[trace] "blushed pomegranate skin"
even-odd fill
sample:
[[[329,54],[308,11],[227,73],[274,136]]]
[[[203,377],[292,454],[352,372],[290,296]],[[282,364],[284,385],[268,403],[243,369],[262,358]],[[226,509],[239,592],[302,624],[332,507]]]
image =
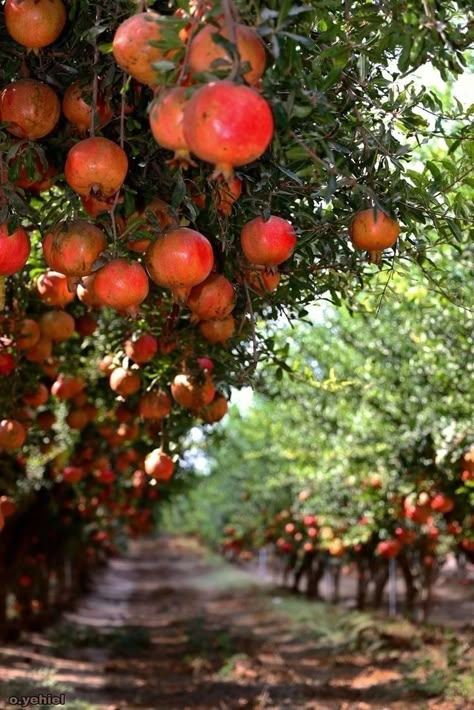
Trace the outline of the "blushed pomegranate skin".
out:
[[[212,402],[199,410],[199,415],[206,423],[211,424],[219,421],[224,418],[228,411],[228,402],[226,398],[217,393]]]
[[[212,63],[219,59],[229,60],[229,71],[232,60],[224,47],[214,41],[213,35],[218,34],[229,41],[229,33],[225,27],[220,29],[210,24],[197,33],[190,42],[188,64],[192,73],[213,72]],[[255,29],[238,23],[235,27],[237,49],[239,53],[241,64],[249,62],[250,68],[243,76],[250,85],[256,85],[264,73],[266,62],[266,55],[263,43]]]
[[[150,113],[150,126],[152,134],[157,143],[164,148],[175,152],[175,159],[185,162],[189,162],[190,158],[188,145],[184,137],[183,124],[184,109],[187,103],[187,89],[182,87],[177,87],[167,90],[160,94],[158,98],[153,104]]]
[[[78,284],[76,292],[79,300],[85,305],[94,308],[101,308],[103,304],[99,300],[94,291],[95,273],[84,277],[83,277],[80,284]]]
[[[61,399],[71,399],[85,388],[85,381],[82,377],[76,376],[67,376],[63,374],[59,374],[51,388],[51,394]]]
[[[213,266],[214,260],[212,246],[205,236],[194,230],[183,227],[168,231],[151,244],[146,253],[145,258],[146,267],[151,279],[158,285],[174,289],[183,288],[190,288],[202,282],[209,274]]]
[[[276,216],[272,216],[265,222],[261,216],[254,219],[244,225],[241,232],[241,247],[246,257],[251,263],[266,266],[276,266],[289,259],[293,252],[296,244],[296,234],[293,227],[288,221]]]
[[[354,215],[349,227],[349,233],[351,241],[357,249],[365,250],[371,252],[380,252],[387,248],[393,246],[398,237],[400,230],[398,223],[380,210],[375,210],[371,208],[359,212]]]
[[[230,216],[232,213],[233,204],[237,201],[241,194],[242,190],[242,182],[238,177],[234,177],[227,181],[220,179],[219,178],[213,195],[213,200],[217,211],[224,216]]]
[[[100,137],[92,137],[81,141],[71,148],[67,156],[64,171],[66,180],[72,189],[81,196],[86,197],[92,193],[103,198],[112,197],[121,187],[125,179],[128,169],[128,159],[126,154],[120,146],[106,138]]]
[[[55,342],[60,342],[68,339],[75,333],[75,322],[73,317],[67,312],[60,310],[52,310],[42,314],[39,320],[40,329],[43,336]]]
[[[235,321],[234,316],[230,315],[221,320],[207,320],[199,322],[199,330],[202,336],[208,341],[212,343],[223,343],[230,339],[235,334]]]
[[[231,313],[235,305],[235,292],[233,287],[226,277],[221,274],[213,274],[211,273],[206,280],[192,289],[188,298],[186,304],[199,320],[218,319],[224,318]]]
[[[5,24],[8,32],[12,38],[20,44],[30,49],[37,49],[45,47],[53,43],[63,31],[67,19],[66,10],[62,0],[6,0],[4,10]]]
[[[46,262],[50,268],[68,276],[82,277],[90,274],[94,263],[107,246],[107,240],[101,229],[94,225],[83,220],[76,220],[70,223],[63,223],[53,233],[49,233],[43,240],[43,250]]]
[[[17,137],[29,140],[37,140],[47,135],[55,128],[60,116],[60,101],[52,88],[43,82],[31,79],[20,79],[5,87],[0,95],[0,120],[9,124],[7,128],[8,132]]]
[[[126,226],[132,228],[133,223],[138,219],[144,220],[145,223],[140,225],[140,231],[145,231],[156,232],[154,225],[154,219],[158,223],[159,227],[162,231],[179,226],[178,222],[169,204],[168,204],[158,197],[154,197],[150,203],[145,208],[134,213],[127,219]],[[142,238],[127,241],[127,248],[132,251],[138,253],[145,253],[150,245],[151,241],[151,234],[150,239]]]
[[[112,390],[123,397],[129,396],[135,393],[140,389],[141,383],[139,375],[135,372],[119,367],[112,371],[109,378],[109,383]]]
[[[37,281],[36,287],[39,294],[44,303],[51,306],[64,307],[74,299],[75,294],[69,290],[66,276],[56,271],[48,271],[40,276]]]
[[[25,356],[28,361],[37,363],[41,363],[47,360],[51,357],[52,353],[52,341],[44,336],[41,336],[37,342],[31,347],[26,350]]]
[[[174,470],[174,463],[170,457],[160,449],[155,449],[145,457],[144,468],[147,474],[152,477],[159,480],[168,480],[172,477]]]
[[[26,433],[25,429],[21,423],[13,419],[3,419],[0,423],[0,449],[7,451],[13,451],[22,447],[26,439]]]
[[[22,398],[23,402],[29,406],[35,409],[43,405],[48,401],[49,397],[49,391],[45,385],[40,383],[30,390],[28,390]]]
[[[7,276],[16,273],[21,270],[26,263],[29,257],[31,249],[30,239],[26,231],[21,226],[9,235],[7,221],[0,225],[0,275]]]
[[[90,130],[92,107],[85,97],[89,95],[92,96],[92,87],[80,80],[73,82],[66,90],[62,102],[62,110],[64,115],[67,119],[80,133],[84,134]],[[109,105],[105,101],[100,92],[98,92],[95,119],[96,124],[99,128],[109,121],[113,115]]]
[[[273,292],[277,289],[281,278],[281,274],[277,272],[276,273],[265,271],[254,270],[246,272],[245,277],[249,286],[260,295]]]
[[[171,403],[167,394],[160,390],[145,393],[141,398],[139,404],[139,414],[142,418],[156,420],[164,418],[169,415],[171,408]]]
[[[135,308],[145,300],[149,291],[149,282],[146,272],[139,263],[122,258],[118,258],[109,262],[94,274],[93,288],[95,297],[104,305],[120,311],[125,311],[131,308]]]
[[[189,375],[184,373],[178,374],[174,379],[171,386],[171,393],[174,400],[180,405],[193,411],[197,411],[202,407],[210,403],[213,399],[215,395],[215,389],[210,376],[206,371],[204,382],[199,382]]]
[[[244,165],[252,162],[261,156],[270,144],[273,134],[273,117],[269,104],[253,89],[224,80],[208,84],[197,90],[187,104],[184,111],[183,126],[185,139],[191,151],[199,158],[216,166],[214,175],[222,174],[228,180],[232,175],[234,166]]]
[[[142,364],[151,361],[158,351],[158,343],[156,338],[149,334],[143,334],[135,340],[130,339],[126,341],[124,347],[126,355],[137,363]]]
[[[377,554],[383,557],[390,559],[397,557],[400,552],[402,547],[402,543],[396,539],[391,540],[387,540],[379,542],[376,549]]]
[[[158,73],[152,68],[152,63],[162,60],[164,55],[162,50],[150,45],[150,41],[157,41],[161,39],[160,16],[156,13],[151,11],[134,14],[119,25],[116,31],[113,41],[113,54],[118,65],[135,79],[144,84],[153,85]]]

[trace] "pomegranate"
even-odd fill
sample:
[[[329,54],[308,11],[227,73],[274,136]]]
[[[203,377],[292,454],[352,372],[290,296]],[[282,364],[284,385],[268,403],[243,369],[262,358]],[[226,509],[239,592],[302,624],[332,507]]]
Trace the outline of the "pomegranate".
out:
[[[52,341],[44,336],[41,336],[37,342],[31,347],[26,350],[25,356],[28,361],[33,362],[39,363],[43,362],[47,360],[51,357],[52,351]]]
[[[3,222],[0,226],[0,276],[7,276],[16,273],[22,269],[26,263],[30,254],[31,246],[29,237],[26,231],[19,225],[13,232],[9,233],[8,222]]]
[[[91,195],[86,196],[81,196],[80,198],[84,211],[90,216],[96,218],[97,216],[106,212],[111,212],[115,201],[115,196],[107,199],[100,199]],[[121,219],[120,217],[116,215],[117,228]],[[123,198],[119,198],[118,203],[123,202]]]
[[[225,68],[221,61],[226,59],[229,63],[229,71],[232,67],[232,60],[224,46],[215,42],[214,37],[217,34],[229,41],[229,34],[226,27],[217,28],[213,25],[209,24],[194,36],[189,46],[188,63],[192,73],[212,72],[214,68],[213,63],[220,60],[218,66],[219,70]],[[266,61],[266,54],[264,45],[255,29],[241,24],[235,24],[236,44],[241,64],[248,63],[251,68],[243,75],[248,84],[253,85],[257,84],[264,73]]]
[[[4,495],[0,496],[0,509],[5,519],[9,518],[16,513],[17,506],[14,500]]]
[[[107,240],[102,230],[90,223],[83,220],[76,220],[69,223],[63,223],[52,233],[47,234],[43,241],[43,250],[46,261],[49,267],[68,276],[82,277],[90,274],[94,263],[107,246]]]
[[[48,271],[40,276],[37,281],[36,286],[38,292],[44,303],[51,306],[64,307],[74,299],[74,293],[69,290],[66,276],[55,271]]]
[[[183,119],[184,109],[187,103],[187,89],[182,87],[176,87],[162,92],[152,106],[150,113],[150,127],[154,138],[159,145],[166,149],[174,151],[174,158],[172,162],[185,165],[191,163],[189,148],[185,139],[183,129]]]
[[[30,407],[35,409],[43,405],[48,401],[49,397],[49,390],[44,384],[40,383],[30,390],[25,393],[22,398],[22,401]]]
[[[85,476],[85,472],[82,468],[75,466],[68,466],[64,468],[62,473],[64,481],[71,484],[80,482]]]
[[[33,157],[34,173],[32,174],[26,164],[27,157],[28,153],[26,147],[19,150],[9,163],[10,169],[12,166],[17,176],[13,183],[19,188],[33,192],[39,193],[49,190],[54,183],[54,179],[57,174],[57,170],[53,164],[40,157],[36,151],[33,152]]]
[[[186,303],[197,319],[201,320],[218,319],[222,319],[229,315],[234,308],[235,304],[235,292],[233,287],[226,277],[221,274],[215,274],[211,273],[203,282],[192,288]]]
[[[235,329],[235,321],[234,316],[230,315],[221,320],[207,320],[199,322],[199,330],[202,336],[208,341],[212,343],[223,343],[230,339],[234,335]]]
[[[275,291],[278,287],[281,277],[281,273],[270,271],[265,271],[254,270],[246,272],[245,278],[249,286],[257,293],[261,296]]]
[[[199,415],[206,423],[211,424],[219,421],[228,413],[228,403],[226,397],[217,393],[212,402],[199,410]]]
[[[197,363],[200,368],[204,370],[208,370],[209,372],[213,371],[215,366],[213,361],[209,358],[205,357],[199,357],[201,358],[197,358]]]
[[[0,352],[0,376],[4,377],[9,376],[16,366],[16,361],[12,354],[7,352]]]
[[[453,499],[441,493],[436,495],[435,495],[431,501],[431,509],[438,512],[443,513],[447,513],[453,510],[455,504]]]
[[[160,15],[150,11],[135,14],[120,24],[116,31],[113,41],[113,54],[118,65],[135,79],[144,84],[153,85],[157,77],[157,72],[152,65],[165,57],[163,50],[153,46],[149,43],[159,41],[161,37]]]
[[[77,295],[80,301],[85,305],[94,308],[100,308],[102,304],[95,292],[94,288],[95,278],[95,274],[91,274],[91,275],[83,277],[77,287]]]
[[[130,339],[126,341],[124,347],[126,355],[139,365],[151,361],[158,351],[158,343],[156,338],[149,334],[144,334],[136,339]]]
[[[92,137],[81,141],[71,148],[67,156],[64,171],[66,180],[72,189],[81,196],[87,197],[91,193],[102,198],[112,197],[121,187],[125,179],[128,169],[128,158],[123,149],[111,140],[101,137]]]
[[[379,261],[381,253],[385,249],[393,246],[397,240],[400,230],[399,224],[394,220],[380,210],[370,208],[359,212],[354,215],[349,226],[349,235],[352,242],[356,249],[366,250],[369,254],[370,260],[375,263]]]
[[[112,355],[108,354],[102,358],[98,364],[98,370],[104,374],[109,374],[112,372],[114,365],[114,359]]]
[[[75,333],[75,322],[73,317],[65,311],[59,310],[45,312],[40,318],[39,323],[40,329],[43,336],[55,342],[60,342],[68,339]]]
[[[133,214],[127,219],[127,227],[131,229],[134,222],[145,220],[145,224],[140,224],[139,228],[141,232],[146,231],[152,233],[156,233],[156,221],[160,230],[178,227],[178,222],[169,205],[159,198],[155,197],[144,209]],[[151,242],[151,233],[149,238],[144,238],[134,239],[127,241],[127,247],[132,251],[140,253],[145,253]]]
[[[197,90],[187,104],[184,111],[183,126],[185,139],[191,151],[200,159],[215,164],[214,176],[222,175],[228,180],[233,176],[233,167],[251,163],[262,155],[271,142],[273,131],[273,117],[268,103],[253,89],[224,80],[208,84]]]
[[[71,399],[85,388],[85,380],[79,376],[68,376],[60,373],[51,388],[51,394],[63,400],[66,399]]]
[[[55,128],[60,116],[60,102],[54,90],[43,82],[25,78],[17,80],[4,88],[0,95],[0,120],[8,124],[7,129],[13,135],[21,138],[34,141],[47,135]]]
[[[19,421],[12,419],[3,419],[0,423],[0,449],[7,451],[13,451],[22,447],[26,439],[26,432],[24,426]]]
[[[412,531],[398,526],[395,530],[395,535],[398,540],[403,544],[413,544],[416,540],[416,534]]]
[[[171,403],[167,394],[160,390],[156,390],[145,393],[141,398],[139,404],[139,415],[144,419],[161,419],[169,415],[171,408]]]
[[[63,0],[6,0],[4,10],[5,25],[9,34],[15,41],[29,49],[37,49],[45,47],[55,42],[62,32],[66,23],[67,15]]]
[[[65,420],[70,429],[77,430],[81,430],[88,424],[89,420],[89,416],[86,410],[82,408],[78,408],[70,411],[66,417]]]
[[[94,294],[101,304],[117,310],[131,313],[136,312],[137,308],[147,297],[149,290],[149,284],[146,272],[138,262],[122,258],[118,258],[109,262],[95,273],[93,285]]]
[[[146,473],[154,479],[163,480],[168,480],[172,477],[174,470],[174,464],[170,456],[169,456],[160,449],[155,449],[148,454],[145,458],[144,467]]]
[[[75,329],[78,334],[84,337],[93,335],[97,329],[97,320],[91,314],[85,313],[75,319]]]
[[[92,97],[92,86],[78,79],[67,88],[62,101],[62,111],[67,120],[74,125],[82,135],[89,131],[91,123],[92,106],[86,99],[88,94]],[[96,124],[99,128],[109,121],[112,117],[112,112],[109,105],[105,101],[100,91],[97,96],[95,120]]]
[[[140,377],[136,372],[119,367],[112,371],[109,378],[109,384],[112,390],[124,398],[136,393],[140,389],[141,383]]]
[[[234,176],[227,181],[223,180],[222,177],[219,177],[213,195],[213,199],[216,210],[221,214],[225,216],[230,216],[232,213],[232,208],[235,201],[240,197],[242,190],[242,181],[238,178]]]
[[[41,332],[38,323],[31,319],[25,318],[19,322],[16,331],[16,347],[20,350],[26,350],[34,346],[40,340]]]
[[[213,399],[215,395],[215,389],[209,373],[204,371],[205,375],[204,379],[201,383],[189,375],[184,373],[179,374],[175,377],[171,386],[171,393],[175,401],[182,406],[191,410],[196,411],[210,403]]]
[[[168,230],[151,244],[146,253],[145,258],[146,267],[151,279],[160,286],[171,288],[187,296],[192,287],[204,281],[213,267],[214,261],[212,246],[205,236],[194,230],[184,227]]]
[[[398,556],[400,552],[402,547],[402,543],[396,539],[386,540],[379,542],[376,549],[376,553],[381,556],[389,559],[394,558]]]
[[[296,234],[291,224],[286,220],[276,216],[272,216],[265,222],[262,217],[257,217],[244,225],[241,232],[241,247],[246,257],[251,263],[270,267],[278,265],[290,258],[296,245]]]

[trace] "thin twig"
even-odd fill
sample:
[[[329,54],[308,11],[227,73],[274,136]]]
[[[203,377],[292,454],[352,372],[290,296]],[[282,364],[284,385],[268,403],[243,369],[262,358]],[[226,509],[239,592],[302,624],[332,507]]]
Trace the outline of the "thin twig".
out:
[[[121,97],[120,127],[119,144],[122,149],[124,149],[125,139],[125,110],[126,104],[125,87],[128,80],[127,76],[124,73],[123,78]],[[117,246],[118,236],[115,212],[120,196],[120,190],[118,190],[115,195],[110,215],[112,226],[114,249],[114,256],[117,251]]]

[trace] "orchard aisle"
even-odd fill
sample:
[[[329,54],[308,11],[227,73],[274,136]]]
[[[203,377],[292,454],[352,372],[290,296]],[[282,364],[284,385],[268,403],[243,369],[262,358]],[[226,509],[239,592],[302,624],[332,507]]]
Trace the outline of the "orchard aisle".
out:
[[[367,632],[369,643],[376,628],[356,627],[357,649],[346,645],[351,633],[332,620],[326,608],[324,624],[334,624],[334,640],[341,645],[335,654],[327,645],[327,638],[304,626],[297,627],[279,610],[288,603],[321,615],[321,607],[291,600],[284,602],[267,588],[255,586],[255,577],[207,556],[194,542],[164,537],[155,541],[133,542],[126,557],[114,560],[96,578],[93,592],[85,598],[75,612],[67,614],[60,626],[44,635],[36,634],[23,643],[0,648],[0,707],[12,707],[5,703],[11,694],[32,694],[36,691],[58,692],[65,689],[68,710],[149,708],[155,710],[224,710],[238,708],[264,708],[364,710],[368,708],[456,708],[461,706],[450,701],[419,699],[403,682],[402,661],[413,652],[410,635],[400,630],[375,655],[372,647],[364,645]]]

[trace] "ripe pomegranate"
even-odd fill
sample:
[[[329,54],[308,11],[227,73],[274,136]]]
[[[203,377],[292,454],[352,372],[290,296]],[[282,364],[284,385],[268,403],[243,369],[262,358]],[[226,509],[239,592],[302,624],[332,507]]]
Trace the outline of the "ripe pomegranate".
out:
[[[65,178],[72,189],[81,196],[86,197],[92,193],[95,197],[107,198],[112,197],[121,187],[125,179],[128,169],[128,157],[122,148],[111,140],[101,137],[92,137],[81,141],[71,148],[67,156],[64,171]]]
[[[217,394],[212,401],[212,402],[199,410],[199,415],[206,423],[211,424],[220,421],[228,413],[228,401],[223,395]]]
[[[254,89],[225,80],[208,84],[197,90],[187,104],[184,111],[183,126],[185,139],[191,151],[199,158],[216,166],[213,176],[223,175],[228,181],[233,176],[233,167],[248,164],[259,158],[270,144],[273,133],[273,117],[268,103]]]
[[[98,370],[104,374],[110,374],[114,367],[113,363],[114,359],[112,355],[108,354],[102,358],[98,364]]]
[[[218,178],[213,195],[213,199],[216,210],[221,214],[225,216],[230,216],[232,213],[232,208],[235,201],[240,197],[242,190],[242,181],[238,178],[234,176],[227,181],[223,180],[222,177]]]
[[[74,125],[81,134],[85,134],[89,131],[91,123],[92,106],[87,99],[88,95],[92,97],[92,86],[78,79],[67,88],[62,101],[62,111],[67,120]],[[102,126],[112,118],[112,112],[110,106],[106,103],[102,94],[98,91],[96,108],[95,121],[98,128]]]
[[[270,267],[278,265],[290,258],[296,245],[296,234],[291,224],[286,220],[276,216],[272,216],[265,222],[262,217],[257,217],[244,225],[241,232],[241,247],[246,257],[251,263]]]
[[[213,25],[209,24],[196,34],[189,45],[188,64],[192,73],[212,72],[214,68],[213,63],[219,60],[219,70],[225,68],[221,61],[226,59],[229,63],[229,71],[232,67],[232,60],[224,46],[215,42],[214,37],[217,34],[229,41],[229,33],[226,27],[217,28]],[[249,85],[256,85],[264,73],[266,61],[266,54],[264,45],[255,29],[241,24],[235,24],[236,44],[241,64],[248,63],[251,67],[243,76]]]
[[[13,232],[9,233],[8,225],[7,221],[0,224],[0,276],[7,276],[16,273],[22,269],[26,263],[30,254],[31,246],[30,239],[26,231],[19,225]]]
[[[169,204],[168,204],[156,196],[144,209],[134,213],[127,219],[127,227],[132,228],[133,223],[145,220],[145,224],[140,224],[139,228],[141,232],[145,231],[150,233],[150,238],[144,238],[134,239],[127,241],[127,248],[138,253],[144,253],[148,248],[152,240],[151,238],[152,234],[156,234],[157,229],[155,223],[157,222],[160,230],[164,231],[170,228],[179,227],[178,222]]]
[[[75,466],[68,466],[64,468],[62,473],[64,481],[71,484],[80,482],[85,476],[85,472],[82,468]]]
[[[82,430],[89,422],[89,416],[87,412],[84,408],[78,408],[70,411],[66,417],[65,420],[70,429],[77,430]]]
[[[155,449],[148,454],[145,458],[144,467],[146,473],[153,478],[159,480],[168,480],[172,477],[174,470],[174,464],[170,456],[169,456],[160,449]]]
[[[160,390],[154,390],[146,393],[141,397],[138,410],[140,416],[144,419],[158,420],[168,416],[171,409],[171,403],[167,394]]]
[[[15,369],[16,365],[15,359],[11,353],[5,352],[0,352],[0,376],[5,377],[11,374],[11,372]]]
[[[394,245],[398,237],[400,230],[399,224],[394,220],[380,210],[370,208],[359,212],[354,215],[349,226],[349,236],[355,248],[368,251],[370,260],[375,263],[379,261],[382,251]]]
[[[438,512],[443,513],[447,513],[452,511],[455,504],[453,499],[441,493],[436,495],[435,495],[431,501],[431,509]]]
[[[32,174],[26,164],[28,152],[26,146],[19,149],[15,156],[9,162],[9,167],[14,169],[15,174],[17,174],[14,184],[22,189],[38,193],[49,190],[54,183],[54,178],[58,172],[54,165],[48,161],[44,162],[45,158],[41,159],[37,152],[30,153],[33,157],[34,173]]]
[[[197,411],[211,402],[215,395],[215,389],[209,373],[205,371],[204,381],[200,382],[189,375],[184,373],[179,374],[175,377],[171,386],[171,393],[174,400],[182,406],[193,411]]]
[[[31,319],[25,318],[19,322],[16,331],[15,339],[16,341],[16,346],[18,350],[27,350],[35,345],[40,340],[41,332],[38,323]]]
[[[51,394],[61,399],[71,399],[85,388],[85,380],[80,376],[68,376],[60,373],[51,388]]]
[[[212,246],[205,236],[194,230],[184,227],[168,230],[151,244],[146,253],[145,258],[146,267],[151,279],[160,286],[171,288],[182,295],[188,295],[190,289],[203,281],[209,274],[213,266],[214,260]]]
[[[36,422],[37,426],[44,431],[48,431],[52,429],[56,421],[56,417],[54,413],[50,411],[44,411],[39,413],[37,417]]]
[[[31,347],[26,350],[25,356],[28,361],[38,363],[44,362],[50,358],[52,353],[52,341],[44,336],[41,336],[37,342]]]
[[[146,363],[152,360],[158,351],[158,343],[156,338],[149,334],[143,334],[135,340],[129,339],[126,341],[124,347],[126,355],[138,364]]]
[[[398,540],[403,544],[413,544],[416,540],[416,536],[415,532],[398,526],[395,530],[395,535]]]
[[[26,432],[24,427],[20,422],[13,419],[3,419],[0,423],[0,449],[7,451],[13,451],[22,447],[26,439]]]
[[[0,510],[4,518],[6,519],[10,517],[15,514],[17,510],[17,506],[14,500],[8,496],[2,495],[0,498]]]
[[[184,109],[187,103],[187,89],[183,87],[177,87],[163,91],[152,105],[149,118],[151,131],[156,142],[164,148],[174,151],[174,158],[172,162],[185,165],[192,163],[190,157],[189,148],[185,139],[183,129],[183,121]]]
[[[43,405],[48,401],[49,397],[49,390],[44,384],[40,383],[33,388],[25,393],[22,398],[22,401],[30,407],[35,409]]]
[[[376,549],[376,553],[381,556],[389,559],[397,557],[400,552],[402,547],[402,542],[398,539],[394,539],[390,540],[386,540],[379,542]]]
[[[226,277],[220,274],[213,274],[211,273],[206,280],[191,289],[186,304],[198,320],[222,319],[231,313],[235,305],[235,292],[233,287]]]
[[[253,270],[245,273],[245,278],[250,288],[257,292],[261,297],[276,290],[280,282],[281,274],[277,272]]]
[[[75,329],[77,333],[84,337],[93,335],[96,331],[97,327],[97,320],[91,314],[85,313],[75,319]]]
[[[74,299],[74,293],[69,290],[66,276],[55,271],[48,271],[40,276],[37,281],[36,286],[38,292],[44,303],[50,306],[64,307]]]
[[[149,284],[146,272],[138,262],[122,258],[118,258],[109,262],[95,273],[93,286],[95,297],[104,305],[117,310],[130,313],[136,312],[137,308],[148,296]]]
[[[75,333],[75,322],[73,317],[65,311],[59,310],[45,312],[40,318],[39,323],[41,332],[44,337],[48,338],[54,342],[61,342],[70,338]]]
[[[200,368],[204,370],[208,370],[209,372],[213,371],[215,366],[213,361],[209,358],[205,357],[199,357],[201,358],[197,358],[197,363]]]
[[[208,341],[212,343],[223,343],[230,339],[234,335],[235,329],[235,321],[234,316],[230,315],[221,320],[211,320],[201,321],[199,324],[199,330],[202,336]]]
[[[107,241],[103,231],[93,224],[82,220],[76,220],[72,222],[59,225],[54,232],[47,234],[43,241],[43,250],[46,262],[50,268],[68,276],[82,277],[90,274],[94,263],[107,246]]]
[[[330,555],[338,557],[343,555],[345,551],[344,544],[340,538],[334,538],[328,545],[328,550]]]
[[[85,305],[94,308],[98,308],[102,307],[102,304],[95,292],[94,288],[95,278],[95,273],[82,278],[80,284],[78,284],[76,293],[80,301]]]
[[[7,31],[15,41],[29,49],[37,49],[45,47],[55,42],[62,32],[66,23],[67,15],[63,0],[6,0],[4,10],[4,18]]]
[[[12,135],[25,139],[34,141],[46,136],[55,128],[60,116],[60,102],[54,90],[45,83],[31,79],[20,79],[5,87],[0,95],[0,121],[7,123],[7,129]]]
[[[116,31],[113,41],[113,54],[118,65],[135,79],[144,84],[153,85],[157,77],[157,72],[152,65],[164,58],[166,53],[157,47],[152,46],[149,42],[155,42],[161,39],[160,15],[155,12],[150,11],[138,13],[130,17],[120,24]]]
[[[119,367],[112,371],[109,378],[109,384],[112,390],[124,398],[136,393],[140,389],[141,383],[140,377],[136,372]]]

